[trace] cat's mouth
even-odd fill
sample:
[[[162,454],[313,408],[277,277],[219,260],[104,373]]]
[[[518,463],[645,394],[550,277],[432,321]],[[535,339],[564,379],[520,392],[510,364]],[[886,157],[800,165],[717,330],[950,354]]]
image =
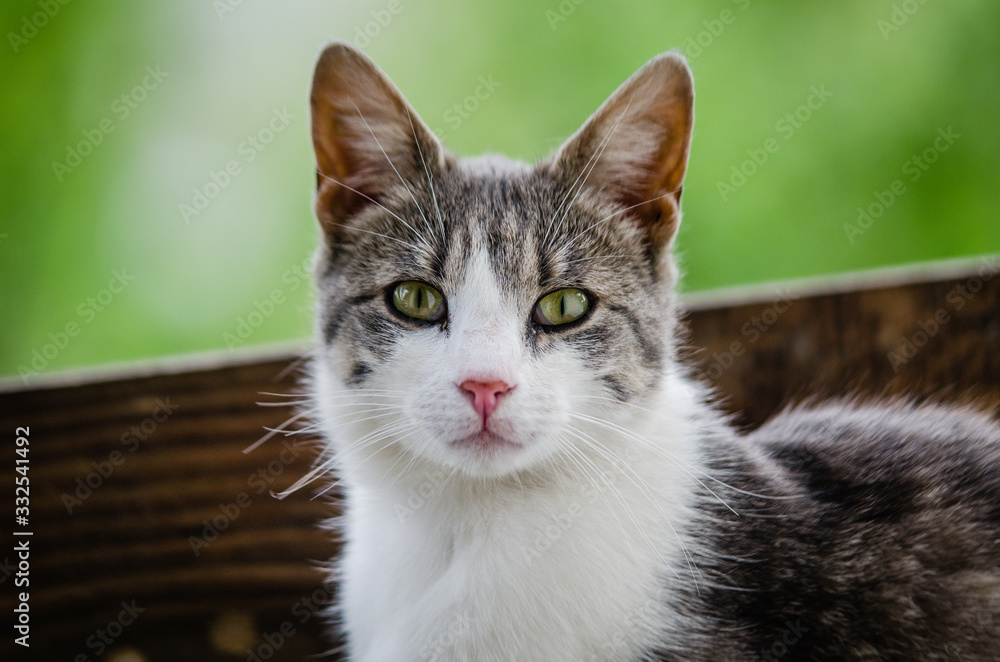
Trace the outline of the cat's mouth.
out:
[[[449,443],[452,447],[471,450],[477,453],[490,455],[494,454],[522,449],[523,445],[519,443],[502,436],[486,430],[472,434]]]

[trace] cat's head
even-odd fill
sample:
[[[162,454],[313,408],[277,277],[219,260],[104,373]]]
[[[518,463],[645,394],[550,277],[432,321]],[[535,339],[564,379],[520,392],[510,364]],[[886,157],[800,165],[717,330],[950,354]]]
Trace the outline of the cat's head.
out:
[[[625,420],[658,389],[672,353],[674,267],[670,252],[680,219],[679,206],[693,119],[693,84],[682,57],[667,53],[651,60],[621,86],[553,156],[533,167],[494,156],[460,161],[448,153],[381,70],[352,46],[334,43],[318,59],[311,96],[312,132],[318,168],[315,210],[325,239],[318,266],[318,328],[321,336],[319,405],[334,426],[351,426],[354,450],[367,454],[384,447],[477,476],[497,476],[534,466],[589,444],[608,425]]]

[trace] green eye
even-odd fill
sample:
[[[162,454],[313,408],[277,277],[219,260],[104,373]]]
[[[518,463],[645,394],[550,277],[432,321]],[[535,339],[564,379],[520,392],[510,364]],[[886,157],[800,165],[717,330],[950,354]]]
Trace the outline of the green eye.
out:
[[[425,283],[416,281],[407,281],[397,284],[393,291],[392,302],[395,308],[400,312],[410,317],[422,320],[435,321],[442,317],[445,309],[443,295],[435,288]]]
[[[553,292],[541,298],[535,306],[533,317],[538,324],[549,326],[563,325],[580,319],[587,311],[589,307],[589,297],[579,289],[568,288]]]

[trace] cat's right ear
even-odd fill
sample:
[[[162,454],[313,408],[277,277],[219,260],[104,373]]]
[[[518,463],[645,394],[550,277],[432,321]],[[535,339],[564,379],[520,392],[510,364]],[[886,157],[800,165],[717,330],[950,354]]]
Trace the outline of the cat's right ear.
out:
[[[391,192],[404,186],[419,186],[419,181],[444,167],[446,154],[437,137],[420,119],[390,79],[365,55],[350,44],[338,42],[328,46],[318,58],[311,91],[311,131],[317,166],[317,191],[314,212],[329,242],[338,243],[342,241],[353,217],[367,205],[378,204]]]

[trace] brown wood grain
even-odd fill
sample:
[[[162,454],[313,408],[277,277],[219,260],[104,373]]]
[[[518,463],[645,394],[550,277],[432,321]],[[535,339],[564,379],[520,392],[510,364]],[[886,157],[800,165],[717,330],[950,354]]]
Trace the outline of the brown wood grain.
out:
[[[328,602],[333,588],[324,587],[320,565],[337,553],[337,543],[317,526],[337,509],[329,498],[312,499],[317,490],[307,487],[280,501],[270,494],[290,486],[308,470],[313,460],[313,444],[299,436],[276,436],[249,454],[241,451],[294,413],[291,407],[262,407],[255,403],[284,401],[261,392],[294,394],[299,390],[295,356],[182,371],[94,380],[71,386],[17,388],[0,394],[0,434],[4,451],[0,485],[13,486],[15,427],[31,426],[31,660],[107,660],[131,651],[146,660],[248,660],[254,651],[273,660],[298,660],[330,649],[311,601]],[[815,395],[908,393],[916,397],[972,400],[994,406],[1000,402],[1000,277],[981,263],[951,277],[821,294],[779,288],[758,294],[755,302],[692,303],[686,319],[686,356],[697,372],[716,385],[723,405],[744,427],[758,424],[789,400]],[[15,605],[13,538],[0,553],[1,610],[10,616]],[[102,651],[122,602],[145,610]],[[215,519],[223,531],[196,552],[191,543]],[[18,652],[6,634],[0,647],[1,659]],[[127,437],[135,425],[145,439]]]

